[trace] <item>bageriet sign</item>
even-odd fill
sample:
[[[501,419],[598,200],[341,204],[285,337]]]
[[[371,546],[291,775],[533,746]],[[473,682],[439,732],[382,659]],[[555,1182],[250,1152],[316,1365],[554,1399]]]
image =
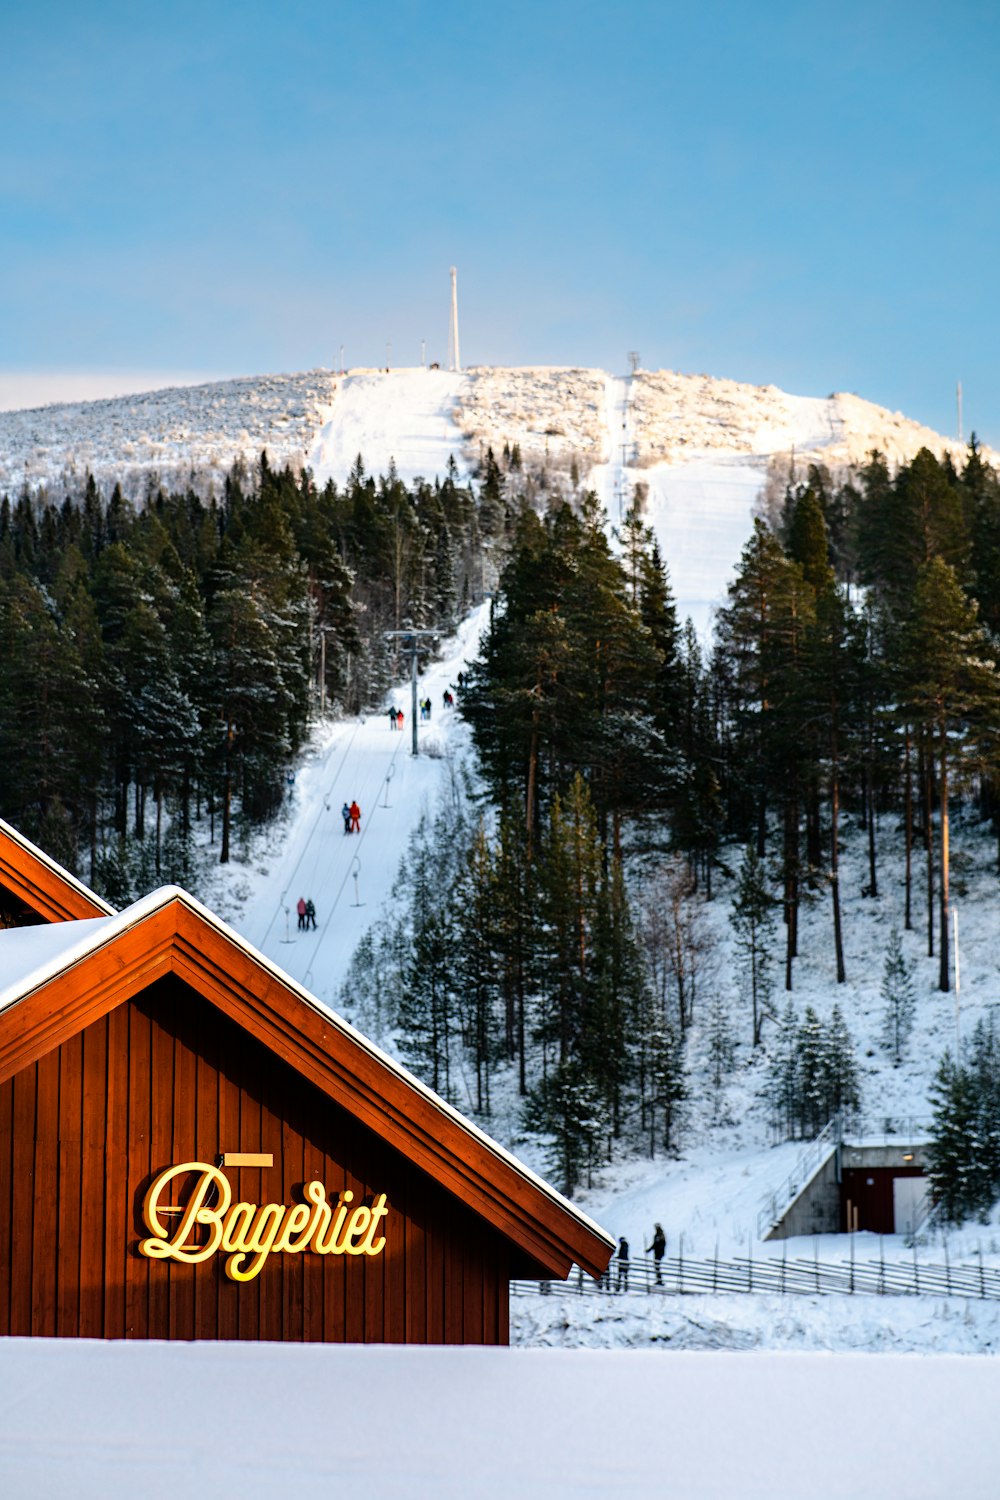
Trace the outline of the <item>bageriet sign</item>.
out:
[[[383,1252],[387,1239],[377,1231],[389,1213],[384,1192],[376,1195],[371,1204],[355,1204],[352,1190],[344,1190],[333,1206],[321,1181],[313,1179],[303,1187],[304,1202],[287,1206],[275,1203],[232,1202],[232,1185],[218,1166],[194,1161],[168,1167],[156,1176],[145,1195],[141,1216],[150,1236],[139,1242],[139,1254],[151,1259],[197,1264],[220,1252],[226,1255],[225,1272],[230,1279],[242,1283],[255,1278],[271,1253],[299,1254],[308,1250],[320,1255],[377,1256]],[[187,1178],[194,1177],[185,1206],[178,1208],[170,1201]]]

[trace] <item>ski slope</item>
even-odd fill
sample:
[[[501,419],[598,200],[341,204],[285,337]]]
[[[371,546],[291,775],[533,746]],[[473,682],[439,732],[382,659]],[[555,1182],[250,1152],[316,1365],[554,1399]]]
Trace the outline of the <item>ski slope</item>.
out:
[[[468,617],[440,660],[418,678],[418,698],[431,698],[432,720],[418,725],[420,755],[412,757],[410,684],[394,689],[390,701],[405,714],[403,732],[391,730],[387,711],[338,722],[317,737],[295,780],[290,821],[283,827],[276,856],[239,875],[249,889],[242,910],[229,916],[230,924],[269,958],[325,1002],[334,1006],[353,952],[391,890],[410,837],[424,811],[431,811],[447,786],[456,747],[464,742],[467,732],[454,710],[442,707],[443,694],[475,655],[490,612],[486,603]],[[295,907],[300,896],[314,901],[317,914],[315,931],[299,932]],[[362,811],[360,835],[345,836],[340,808],[356,799]]]
[[[459,373],[417,368],[352,373],[337,380],[332,403],[325,411],[323,425],[307,459],[319,484],[332,480],[342,486],[360,454],[367,473],[385,473],[392,461],[401,480],[409,486],[417,479],[443,478],[453,456],[462,480],[469,478],[463,435],[451,416],[466,377]]]
[[[669,572],[680,619],[690,618],[704,643],[709,642],[714,611],[724,601],[726,589],[752,527],[752,512],[765,478],[766,464],[752,456],[705,453],[685,460],[641,467],[637,461],[640,447],[634,400],[634,378],[607,377],[604,409],[605,459],[590,471],[587,484],[598,493],[612,526],[619,525],[639,485],[648,491],[642,518],[652,529]],[[825,404],[801,398],[795,409],[800,424],[790,432],[787,428],[769,437],[795,440],[813,436],[818,418],[815,408]]]

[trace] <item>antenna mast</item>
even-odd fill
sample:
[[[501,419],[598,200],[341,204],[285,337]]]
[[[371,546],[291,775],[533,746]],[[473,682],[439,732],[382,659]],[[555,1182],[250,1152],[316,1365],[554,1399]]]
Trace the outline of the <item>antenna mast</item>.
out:
[[[457,295],[457,270],[453,265],[450,269],[451,285],[451,303],[449,333],[449,370],[460,371],[461,367],[458,322]]]

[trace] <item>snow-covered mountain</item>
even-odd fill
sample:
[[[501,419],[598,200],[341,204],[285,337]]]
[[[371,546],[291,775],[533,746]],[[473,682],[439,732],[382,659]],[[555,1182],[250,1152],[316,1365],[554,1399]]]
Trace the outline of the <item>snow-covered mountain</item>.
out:
[[[318,481],[343,482],[360,454],[369,473],[384,473],[392,462],[403,481],[442,476],[453,458],[463,478],[474,473],[490,446],[498,456],[517,447],[525,469],[567,490],[573,483],[597,488],[614,523],[639,484],[646,488],[646,518],[656,531],[680,607],[704,633],[750,528],[751,513],[769,470],[821,461],[836,470],[858,463],[876,446],[894,462],[909,460],[922,446],[960,458],[962,445],[856,396],[800,397],[766,386],[667,371],[643,371],[621,379],[597,369],[553,367],[479,368],[458,373],[424,369],[325,371],[255,377],[153,391],[146,394],[0,413],[0,494],[79,492],[90,472],[105,493],[117,482],[139,501],[158,482],[216,493],[235,459],[253,463],[264,447],[274,464],[310,465]]]
[[[627,468],[641,470],[724,456],[760,461],[785,452],[835,466],[859,462],[876,445],[893,461],[908,460],[922,446],[959,456],[961,445],[899,414],[843,392],[826,398],[792,396],[773,386],[757,386],[701,375],[641,370],[622,383],[598,369],[557,367],[477,368],[458,373],[420,369],[325,371],[251,377],[0,413],[0,490],[10,493],[72,484],[91,471],[102,485],[123,478],[136,493],[151,476],[171,482],[192,476],[203,487],[241,455],[251,462],[264,446],[276,462],[310,463],[319,474],[343,480],[360,451],[369,471],[380,472],[393,458],[403,478],[441,475],[451,455],[466,470],[476,464],[487,446],[518,445],[526,463],[566,472],[575,459],[582,479],[597,464],[622,460],[617,386],[627,389],[629,422]]]

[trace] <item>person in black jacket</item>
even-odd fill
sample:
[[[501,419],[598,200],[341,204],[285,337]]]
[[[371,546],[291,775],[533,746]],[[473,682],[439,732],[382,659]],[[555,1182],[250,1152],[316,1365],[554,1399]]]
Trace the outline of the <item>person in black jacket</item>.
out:
[[[652,1253],[655,1265],[655,1280],[657,1285],[662,1285],[661,1263],[666,1249],[666,1237],[660,1223],[655,1223],[654,1228],[654,1234],[652,1244],[646,1248],[646,1254]]]
[[[629,1253],[629,1245],[626,1237],[620,1237],[617,1254],[617,1272],[616,1291],[628,1291]]]

